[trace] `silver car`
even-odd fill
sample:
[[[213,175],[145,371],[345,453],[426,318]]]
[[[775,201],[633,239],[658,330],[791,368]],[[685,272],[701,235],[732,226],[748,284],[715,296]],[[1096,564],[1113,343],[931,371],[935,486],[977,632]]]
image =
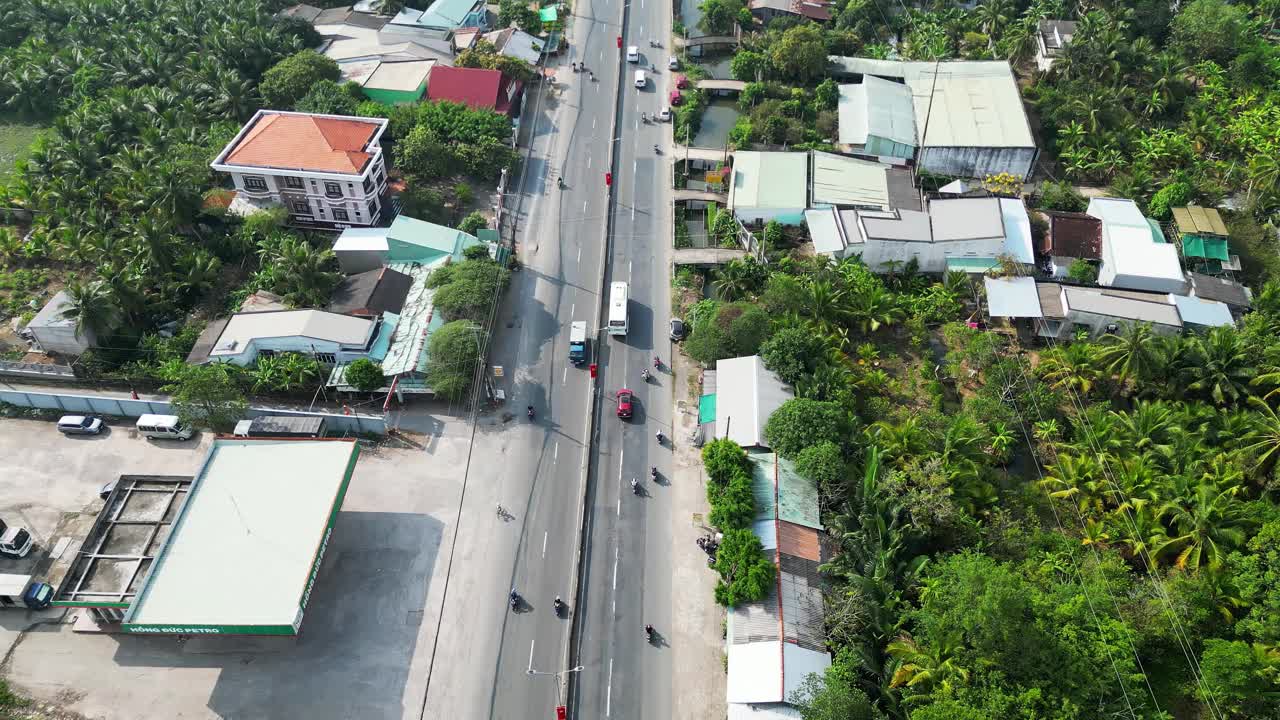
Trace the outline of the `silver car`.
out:
[[[57,425],[57,429],[64,434],[71,435],[95,435],[101,432],[103,425],[102,419],[92,416],[69,415],[59,418]]]

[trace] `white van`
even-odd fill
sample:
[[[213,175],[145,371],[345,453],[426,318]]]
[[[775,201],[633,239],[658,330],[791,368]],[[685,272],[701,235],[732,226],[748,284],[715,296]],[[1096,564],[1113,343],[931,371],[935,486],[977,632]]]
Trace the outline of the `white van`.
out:
[[[635,72],[634,83],[636,87],[642,89],[647,87],[647,81],[645,72],[642,69]]]
[[[638,63],[639,61],[638,46],[628,46],[627,51],[627,61],[631,63]]]
[[[190,427],[183,424],[177,416],[169,415],[155,415],[147,414],[139,417],[136,424],[137,431],[147,438],[185,440],[192,438],[194,432]]]

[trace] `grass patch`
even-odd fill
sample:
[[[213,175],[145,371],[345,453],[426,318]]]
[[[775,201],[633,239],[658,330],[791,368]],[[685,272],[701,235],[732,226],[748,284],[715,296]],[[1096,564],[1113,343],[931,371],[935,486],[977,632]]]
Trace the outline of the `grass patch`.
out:
[[[0,178],[6,177],[12,173],[14,166],[17,161],[26,157],[30,147],[36,136],[43,128],[38,125],[22,123],[0,117]]]

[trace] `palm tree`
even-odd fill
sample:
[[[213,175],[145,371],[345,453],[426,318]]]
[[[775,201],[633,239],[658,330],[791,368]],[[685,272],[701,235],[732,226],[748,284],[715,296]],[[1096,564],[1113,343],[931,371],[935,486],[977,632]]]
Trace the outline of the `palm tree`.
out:
[[[1167,504],[1163,509],[1172,529],[1171,536],[1154,547],[1154,554],[1158,558],[1172,555],[1176,566],[1182,569],[1197,569],[1201,567],[1218,568],[1229,551],[1242,545],[1247,538],[1246,531],[1251,525],[1244,506],[1236,497],[1241,489],[1239,484],[1227,482],[1221,483],[1203,480],[1194,489],[1190,497],[1181,497]]]
[[[959,629],[944,630],[928,644],[920,644],[909,634],[904,633],[888,645],[887,652],[899,663],[891,682],[891,687],[906,687],[912,690],[915,697],[927,695],[935,689],[948,693],[967,682],[970,676],[969,671],[959,665],[957,657],[963,648]]]
[[[721,268],[717,273],[714,286],[721,299],[725,301],[732,301],[740,299],[746,296],[754,284],[751,269],[741,260],[732,260]]]
[[[1100,375],[1095,359],[1095,345],[1078,342],[1053,348],[1042,355],[1038,369],[1041,376],[1053,389],[1074,392],[1087,397],[1096,385]]]
[[[825,334],[843,325],[850,314],[848,296],[843,290],[836,287],[826,278],[818,278],[809,282],[805,287],[804,312],[814,320]]]
[[[87,336],[91,339],[104,336],[114,329],[119,321],[120,314],[111,297],[107,287],[102,281],[97,280],[86,284],[74,278],[68,281],[65,291],[69,303],[62,313],[62,317],[75,321],[75,336],[79,338]]]
[[[883,326],[891,325],[903,318],[905,314],[893,295],[879,285],[856,289],[849,298],[848,310],[858,328],[866,335],[878,330]]]
[[[1115,374],[1122,392],[1126,394],[1152,374],[1159,363],[1159,353],[1150,324],[1146,323],[1130,324],[1122,335],[1105,335],[1101,348],[1097,354],[1097,361],[1105,367],[1108,372]]]
[[[989,49],[994,49],[996,37],[1010,20],[1014,16],[1015,8],[1010,0],[986,0],[975,9],[975,13],[979,26],[988,37]]]
[[[1188,388],[1205,394],[1217,405],[1233,404],[1248,394],[1247,386],[1257,370],[1251,366],[1247,348],[1234,327],[1215,327],[1205,336],[1196,336],[1191,342],[1200,367],[1190,369]]]
[[[1107,496],[1111,493],[1096,455],[1088,454],[1060,454],[1057,463],[1049,468],[1051,474],[1040,482],[1044,487],[1048,488],[1050,497],[1056,499],[1072,500],[1081,512],[1101,513],[1105,510]]]
[[[1259,420],[1256,432],[1256,440],[1242,448],[1243,452],[1253,454],[1254,460],[1259,471],[1273,465],[1280,457],[1277,453],[1280,449],[1280,415],[1271,406],[1255,397],[1249,397],[1249,403],[1258,411],[1257,416]]]
[[[341,274],[331,269],[336,263],[332,250],[319,250],[301,240],[290,238],[282,244],[278,259],[281,274],[280,283],[283,296],[287,303],[295,307],[317,307],[325,304],[341,278]]]

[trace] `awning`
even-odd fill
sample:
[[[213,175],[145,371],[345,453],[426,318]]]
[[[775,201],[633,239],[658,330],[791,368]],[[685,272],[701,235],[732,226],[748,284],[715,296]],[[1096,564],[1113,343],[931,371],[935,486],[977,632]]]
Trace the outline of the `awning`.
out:
[[[716,394],[709,394],[707,395],[702,395],[699,400],[699,423],[703,424],[715,421],[716,403]]]
[[[1203,237],[1198,235],[1186,234],[1182,236],[1183,256],[1190,258],[1206,258],[1225,262],[1229,260],[1228,242],[1223,238]]]

